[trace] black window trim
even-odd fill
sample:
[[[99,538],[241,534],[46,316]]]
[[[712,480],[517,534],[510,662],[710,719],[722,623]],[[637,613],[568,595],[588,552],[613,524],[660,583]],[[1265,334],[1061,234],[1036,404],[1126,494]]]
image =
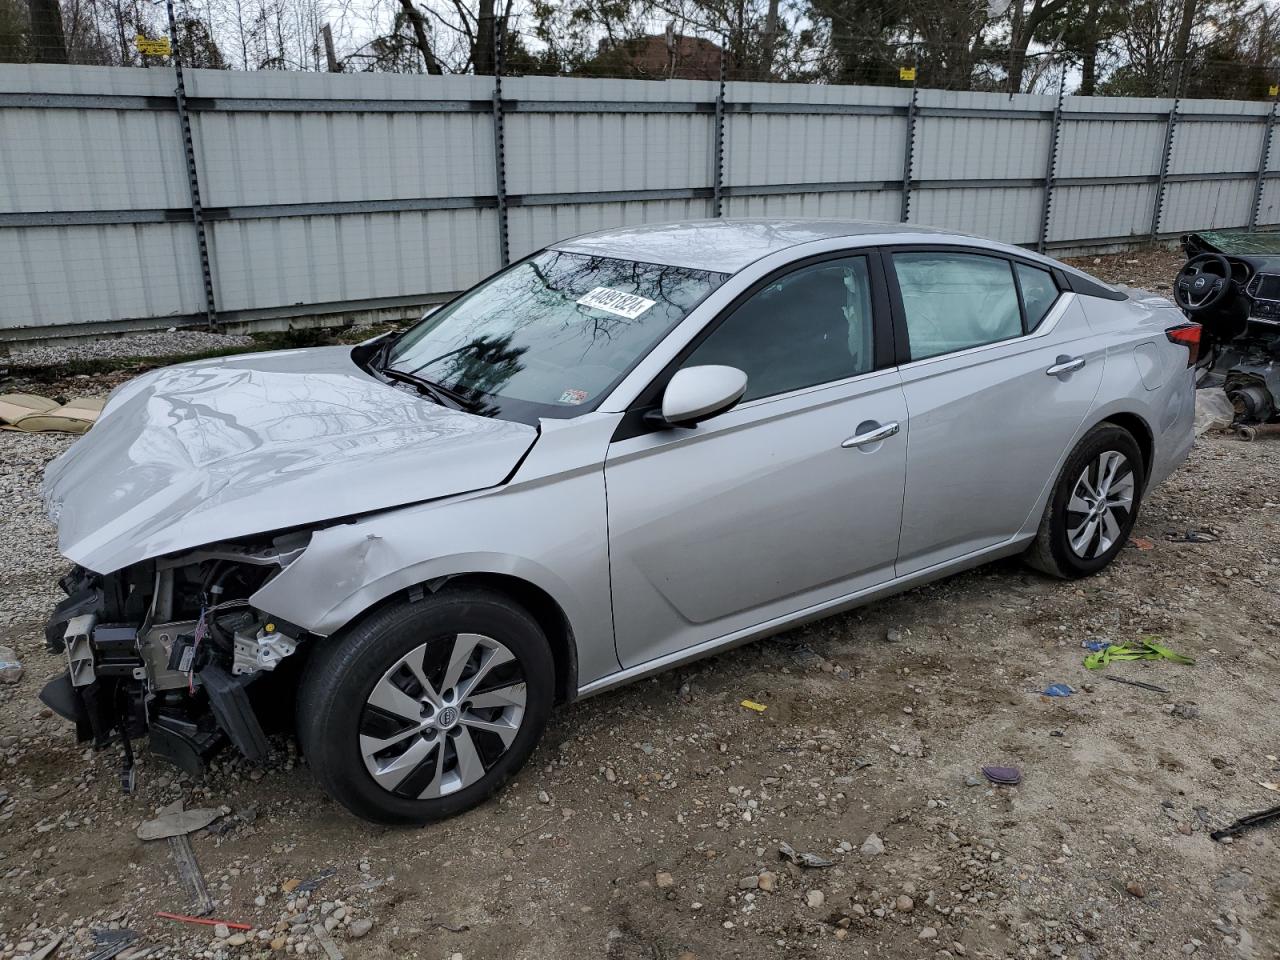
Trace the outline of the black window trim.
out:
[[[797,271],[819,263],[861,256],[865,258],[871,287],[873,355],[874,361],[871,370],[858,376],[898,366],[896,337],[891,308],[888,273],[883,257],[884,246],[870,245],[824,252],[795,260],[781,266],[754,282],[720,310],[638,394],[628,407],[611,438],[611,443],[662,430],[646,419],[646,414],[658,408],[667,383],[702,343],[743,304],[772,283]],[[795,390],[811,390],[824,384],[812,384]],[[771,396],[782,396],[791,391]]]
[[[1059,292],[1046,314],[1058,303],[1063,293],[1071,289],[1062,271],[1048,267],[1029,258],[1004,251],[969,245],[920,243],[886,245],[881,248],[883,257],[882,269],[887,283],[894,338],[896,366],[948,356],[970,349],[1022,339],[1034,333],[1034,329],[1028,329],[1028,320],[1020,280],[1015,265],[1019,263],[1048,272]],[[911,358],[905,310],[893,258],[897,253],[950,253],[982,256],[1008,262],[1019,305],[1021,332],[1016,335],[966,347],[957,350],[916,359]]]

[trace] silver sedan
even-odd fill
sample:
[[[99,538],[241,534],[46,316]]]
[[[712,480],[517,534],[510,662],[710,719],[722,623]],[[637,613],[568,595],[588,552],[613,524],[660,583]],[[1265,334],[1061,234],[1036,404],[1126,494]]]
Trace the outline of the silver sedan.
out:
[[[465,810],[489,796],[530,757],[555,702],[573,700],[1003,556],[1019,554],[1045,573],[1072,579],[1102,570],[1124,547],[1144,494],[1182,462],[1192,442],[1193,376],[1201,330],[1165,300],[1108,286],[1062,263],[1004,244],[930,230],[844,221],[718,220],[610,230],[557,243],[498,273],[403,332],[364,344],[240,356],[159,369],[117,389],[96,427],[47,470],[45,496],[72,568],[46,633],[69,667],[41,696],[103,744],[118,730],[149,730],[153,750],[196,772],[227,742],[253,760],[267,755],[271,726],[293,727],[319,783],[355,814],[382,823],[421,823]]]

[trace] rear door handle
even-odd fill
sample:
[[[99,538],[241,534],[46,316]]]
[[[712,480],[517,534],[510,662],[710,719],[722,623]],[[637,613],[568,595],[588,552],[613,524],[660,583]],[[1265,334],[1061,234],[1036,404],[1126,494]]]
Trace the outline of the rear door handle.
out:
[[[875,443],[882,441],[897,434],[900,428],[898,422],[891,422],[855,435],[842,442],[841,448],[853,448]]]
[[[1058,357],[1056,363],[1048,368],[1045,373],[1050,376],[1059,376],[1077,371],[1083,368],[1087,362],[1085,357],[1077,357],[1071,358],[1064,355]]]

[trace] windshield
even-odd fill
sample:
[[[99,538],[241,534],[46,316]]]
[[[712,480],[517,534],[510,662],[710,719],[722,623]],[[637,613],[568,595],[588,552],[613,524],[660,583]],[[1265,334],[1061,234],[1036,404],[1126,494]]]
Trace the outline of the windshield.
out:
[[[474,412],[534,423],[538,417],[573,417],[593,408],[656,343],[726,278],[719,273],[547,250],[500,273],[424,319],[391,346],[384,369],[430,381],[458,394]]]

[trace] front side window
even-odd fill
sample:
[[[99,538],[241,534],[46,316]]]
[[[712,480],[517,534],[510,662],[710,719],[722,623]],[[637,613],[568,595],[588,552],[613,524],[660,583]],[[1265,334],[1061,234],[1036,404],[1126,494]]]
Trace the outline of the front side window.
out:
[[[1007,260],[975,254],[944,252],[903,252],[892,255],[905,315],[911,360],[918,360],[1020,336],[1023,332],[1021,312],[1011,264]]]
[[[447,389],[474,412],[535,423],[538,417],[572,417],[592,409],[653,346],[726,278],[721,273],[547,250],[496,275],[412,327],[391,346],[382,367],[387,373],[420,379]]]
[[[811,264],[773,281],[740,305],[697,347],[683,366],[722,364],[742,369],[748,376],[745,401],[855,376],[873,369],[871,294],[866,257],[854,256]]]

